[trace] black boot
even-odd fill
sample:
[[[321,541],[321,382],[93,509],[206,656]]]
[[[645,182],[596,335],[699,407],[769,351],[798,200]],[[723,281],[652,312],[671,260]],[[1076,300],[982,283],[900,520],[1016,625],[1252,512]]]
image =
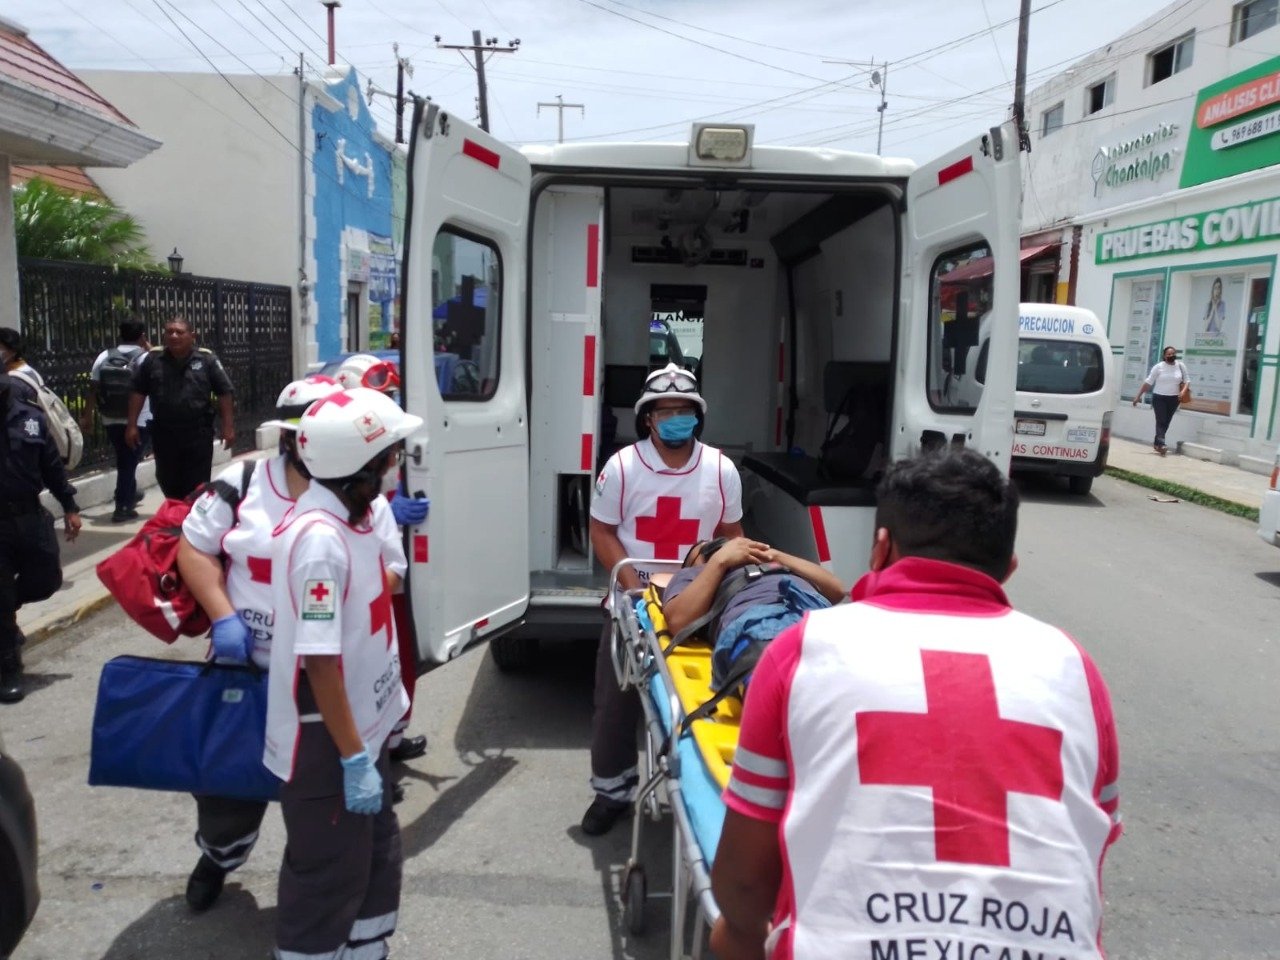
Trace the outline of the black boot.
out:
[[[23,667],[20,654],[16,651],[0,660],[0,703],[17,703],[25,697],[25,684]]]
[[[227,871],[202,854],[188,881],[185,896],[190,908],[197,912],[203,912],[209,909],[219,897],[222,891]]]

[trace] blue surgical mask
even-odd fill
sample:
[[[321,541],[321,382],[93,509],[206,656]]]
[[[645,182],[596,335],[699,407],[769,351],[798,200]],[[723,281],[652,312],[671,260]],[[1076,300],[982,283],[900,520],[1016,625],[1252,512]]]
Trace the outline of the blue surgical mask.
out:
[[[672,417],[657,423],[658,435],[666,443],[680,444],[689,440],[693,435],[698,423],[697,415],[685,414]]]

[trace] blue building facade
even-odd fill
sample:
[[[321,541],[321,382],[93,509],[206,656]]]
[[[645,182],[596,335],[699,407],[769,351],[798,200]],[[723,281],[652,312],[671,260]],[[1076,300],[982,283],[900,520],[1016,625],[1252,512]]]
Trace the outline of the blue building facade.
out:
[[[393,226],[393,145],[379,134],[361,91],[356,70],[350,69],[314,84],[311,105],[310,173],[313,223],[308,225],[313,304],[313,356],[322,362],[346,351],[382,348],[396,326],[395,309],[399,264]]]

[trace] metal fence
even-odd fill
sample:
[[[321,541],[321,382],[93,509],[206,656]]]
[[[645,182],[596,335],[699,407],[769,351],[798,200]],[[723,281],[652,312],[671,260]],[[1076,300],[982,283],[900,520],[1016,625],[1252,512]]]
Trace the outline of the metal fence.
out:
[[[200,345],[211,349],[220,357],[235,387],[236,451],[251,449],[257,424],[270,417],[280,390],[292,377],[291,292],[289,287],[179,274],[120,271],[95,265],[24,258],[19,261],[20,312],[27,359],[78,418],[83,409],[90,381],[89,372],[98,352],[117,343],[119,322],[133,318],[145,324],[152,344],[159,345],[163,322],[180,314],[193,324]],[[85,436],[85,453],[76,475],[111,465],[115,457],[100,424]]]

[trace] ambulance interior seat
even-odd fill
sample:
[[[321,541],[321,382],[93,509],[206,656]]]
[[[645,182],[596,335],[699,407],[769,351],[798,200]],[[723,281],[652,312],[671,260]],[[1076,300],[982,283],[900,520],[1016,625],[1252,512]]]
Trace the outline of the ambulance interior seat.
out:
[[[613,454],[634,440],[632,426],[634,419],[633,406],[642,393],[650,368],[645,365],[626,365],[606,364],[604,371],[602,394],[599,452],[596,469],[598,473]]]
[[[750,453],[743,460],[743,467],[755,473],[763,480],[781,489],[800,504],[808,506],[871,506],[875,504],[875,481],[866,479],[839,480],[831,478],[823,469],[820,458],[806,454],[796,455],[783,451]],[[871,415],[879,417],[887,407],[890,373],[889,361],[830,361],[825,365],[823,380],[823,405],[829,419],[838,416],[847,403],[850,417]],[[888,423],[885,417],[880,424],[880,441],[888,448]]]

